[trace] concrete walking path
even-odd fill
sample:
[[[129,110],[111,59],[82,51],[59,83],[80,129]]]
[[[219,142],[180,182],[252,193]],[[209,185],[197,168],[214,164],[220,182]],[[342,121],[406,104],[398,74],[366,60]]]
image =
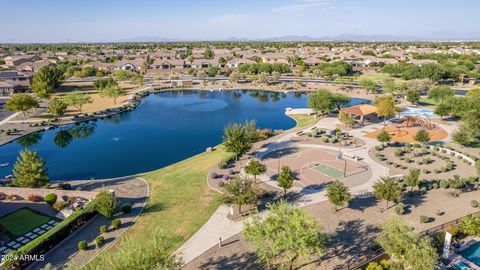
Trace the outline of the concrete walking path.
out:
[[[207,222],[189,239],[174,253],[181,256],[182,255],[185,265],[214,246],[219,244],[219,239],[227,239],[243,231],[243,226],[244,222],[248,222],[250,218],[240,221],[231,221],[227,217],[231,207],[223,205],[218,208]],[[371,186],[382,176],[388,176],[388,168],[387,168],[371,159],[367,151],[372,147],[379,144],[376,140],[365,138],[359,130],[353,130],[348,132],[359,138],[365,139],[366,145],[362,147],[344,150],[346,152],[354,153],[358,156],[371,167],[373,173],[368,181],[358,186],[351,188],[352,194],[360,196],[371,191]],[[321,191],[314,191],[310,192],[297,188],[291,190],[303,194],[294,203],[301,207],[327,200],[325,190]],[[259,158],[272,151],[294,145],[290,140],[297,135],[298,130],[286,134],[257,152]],[[323,118],[313,127],[335,128],[338,121],[336,118]],[[338,150],[338,147],[322,145],[298,145],[300,146],[317,147],[332,150]],[[303,129],[304,132],[312,129],[312,127]],[[267,211],[263,211],[260,215],[267,215]],[[268,183],[271,184],[276,186],[276,183]],[[268,182],[265,178],[264,181]]]

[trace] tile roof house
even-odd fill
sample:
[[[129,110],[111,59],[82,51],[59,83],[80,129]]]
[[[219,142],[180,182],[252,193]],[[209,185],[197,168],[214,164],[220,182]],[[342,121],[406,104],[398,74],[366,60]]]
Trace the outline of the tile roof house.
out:
[[[182,59],[160,59],[156,59],[150,67],[152,69],[183,69],[185,66],[185,61]]]
[[[116,69],[126,70],[133,71],[140,71],[143,64],[145,60],[140,58],[136,58],[138,59],[130,60],[122,60],[115,63],[114,64],[116,67]]]
[[[236,68],[240,65],[245,64],[251,64],[256,63],[255,61],[247,59],[242,59],[236,58],[238,59],[233,59],[227,62],[226,67],[232,68]]]
[[[11,88],[13,89],[9,90],[9,94],[16,92],[22,92],[27,90],[30,89],[32,78],[33,77],[32,73],[27,72],[9,71],[2,71],[4,72],[0,72],[0,83],[1,81],[4,88]]]
[[[196,59],[191,62],[191,67],[194,68],[204,68],[215,67],[219,67],[219,63],[217,59]]]
[[[268,53],[262,56],[261,57],[263,62],[272,64],[273,63],[288,64],[288,55],[285,53]]]

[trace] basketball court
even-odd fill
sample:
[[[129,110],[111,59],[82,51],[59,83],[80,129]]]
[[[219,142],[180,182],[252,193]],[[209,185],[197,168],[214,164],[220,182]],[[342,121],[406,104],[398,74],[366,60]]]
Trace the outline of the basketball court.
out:
[[[290,167],[297,183],[301,186],[316,186],[325,184],[338,179],[340,180],[355,177],[367,177],[362,174],[368,171],[368,167],[362,163],[346,157],[342,159],[338,159],[338,152],[317,148],[289,148],[278,150],[270,153],[265,156],[263,160],[267,167],[267,173],[271,178],[276,178],[279,168],[286,166]]]

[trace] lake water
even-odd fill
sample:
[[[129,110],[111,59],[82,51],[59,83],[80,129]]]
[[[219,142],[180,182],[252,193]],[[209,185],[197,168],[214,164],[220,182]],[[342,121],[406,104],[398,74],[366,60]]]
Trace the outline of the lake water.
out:
[[[152,94],[144,98],[135,110],[117,115],[107,119],[61,127],[43,132],[30,134],[4,146],[0,146],[0,163],[9,162],[11,166],[0,169],[0,178],[10,174],[19,152],[26,148],[37,150],[46,160],[50,178],[60,180],[105,178],[129,175],[158,169],[205,151],[206,147],[218,145],[222,140],[223,128],[231,122],[244,122],[248,120],[256,120],[258,128],[289,129],[295,125],[295,121],[284,114],[286,108],[306,108],[306,94],[283,94],[259,91],[237,91],[212,92],[178,91]],[[351,104],[365,103],[369,101],[361,99],[352,99]]]

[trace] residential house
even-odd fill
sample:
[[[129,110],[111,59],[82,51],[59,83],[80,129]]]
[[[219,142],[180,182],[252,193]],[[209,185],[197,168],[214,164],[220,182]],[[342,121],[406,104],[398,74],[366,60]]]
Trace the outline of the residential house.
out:
[[[116,69],[124,70],[129,71],[140,71],[145,60],[140,58],[137,58],[133,60],[122,60],[115,63],[114,64],[116,67]]]
[[[155,69],[183,69],[185,66],[185,61],[182,59],[174,59],[168,60],[160,59],[156,59],[150,67],[150,68]]]
[[[262,62],[272,64],[276,63],[277,64],[288,64],[288,55],[285,53],[266,53],[265,55],[261,56]]]
[[[14,56],[9,56],[5,58],[4,59],[6,65],[10,67],[15,67],[23,63],[35,61],[35,57],[31,56],[20,55],[16,55]]]
[[[414,64],[417,66],[421,66],[425,64],[435,64],[439,62],[437,60],[429,59],[412,59],[408,62]]]
[[[191,62],[191,68],[198,68],[196,69],[202,68],[219,67],[219,63],[217,59],[196,59]]]
[[[11,94],[17,92],[22,92],[30,89],[32,78],[33,77],[32,73],[15,71],[5,71],[0,73],[0,82],[2,82],[2,93],[4,93]]]
[[[255,61],[247,59],[233,59],[229,61],[228,61],[226,65],[226,67],[231,68],[236,68],[240,65],[245,64],[251,64],[256,63]]]

